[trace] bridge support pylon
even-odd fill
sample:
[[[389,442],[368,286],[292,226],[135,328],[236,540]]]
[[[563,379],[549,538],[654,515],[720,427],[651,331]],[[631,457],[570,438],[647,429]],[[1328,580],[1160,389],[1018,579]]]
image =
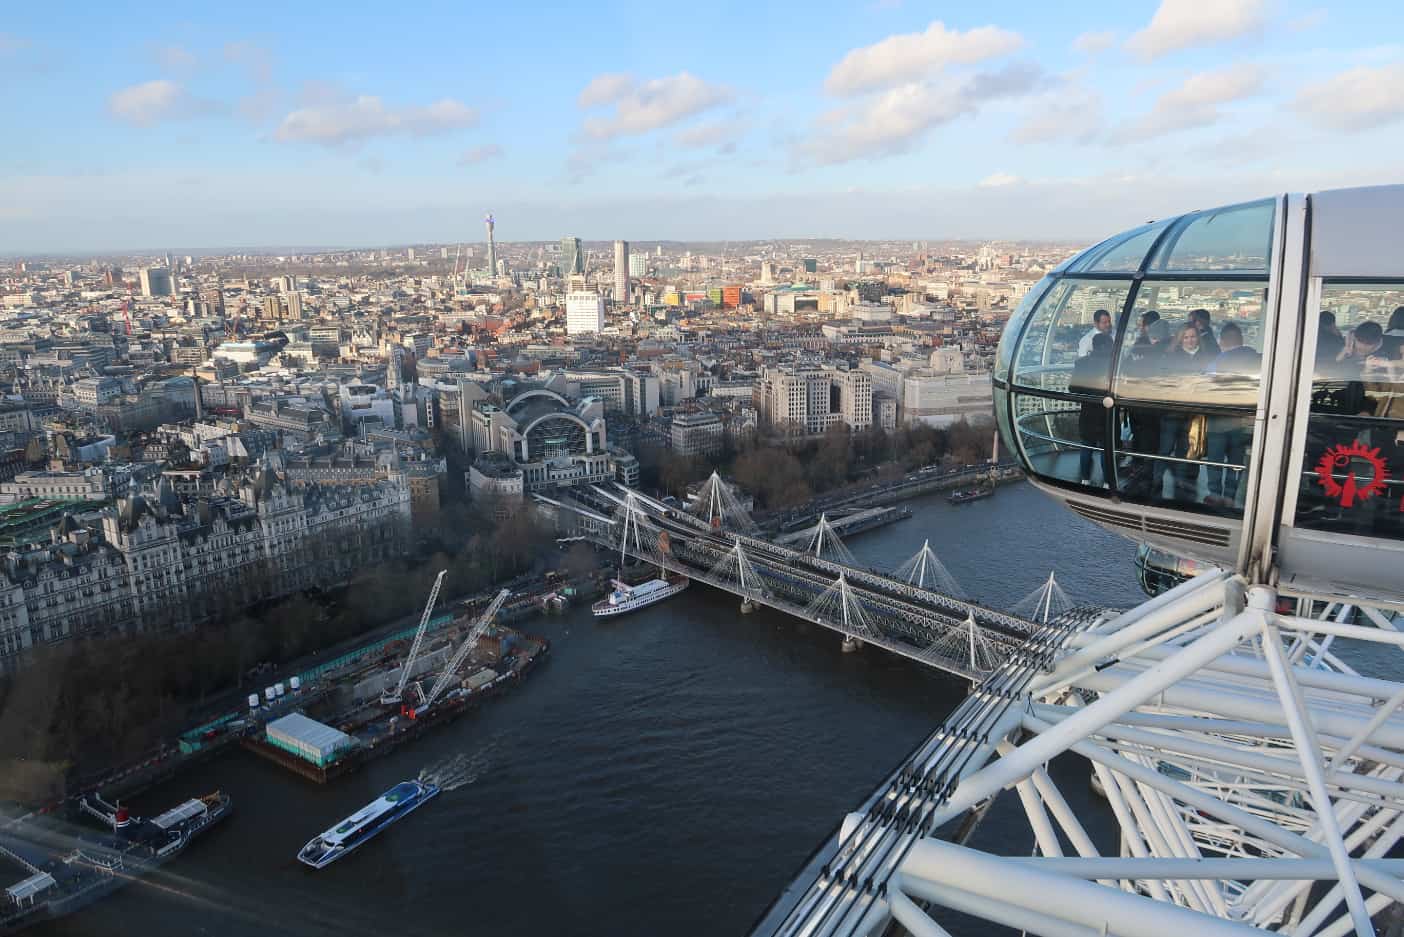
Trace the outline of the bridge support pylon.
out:
[[[853,653],[859,650],[862,646],[862,642],[857,638],[850,636],[845,636],[841,645],[841,649],[843,653]]]
[[[755,610],[756,604],[749,599],[743,599],[740,605],[740,610],[741,614],[750,614]]]

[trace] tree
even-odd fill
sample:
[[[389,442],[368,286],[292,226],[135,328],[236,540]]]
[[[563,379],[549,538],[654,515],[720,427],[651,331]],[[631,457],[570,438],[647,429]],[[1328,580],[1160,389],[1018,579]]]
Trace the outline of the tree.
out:
[[[594,550],[584,543],[579,541],[572,543],[562,562],[562,571],[569,579],[578,581],[587,577],[595,571],[599,564]]]

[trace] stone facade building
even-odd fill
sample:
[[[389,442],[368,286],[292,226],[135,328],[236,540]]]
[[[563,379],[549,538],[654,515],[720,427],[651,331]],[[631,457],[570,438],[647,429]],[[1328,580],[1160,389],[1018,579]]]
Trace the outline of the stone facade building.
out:
[[[119,630],[185,626],[237,611],[252,602],[346,581],[359,569],[401,555],[408,538],[412,491],[406,474],[392,471],[382,481],[356,486],[289,485],[266,463],[240,480],[225,482],[217,494],[183,499],[164,475],[150,494],[131,490],[114,507],[102,510],[96,530],[81,526],[70,515],[54,528],[49,545],[12,551],[3,558],[0,580],[0,666],[10,665],[26,648],[79,636]]]

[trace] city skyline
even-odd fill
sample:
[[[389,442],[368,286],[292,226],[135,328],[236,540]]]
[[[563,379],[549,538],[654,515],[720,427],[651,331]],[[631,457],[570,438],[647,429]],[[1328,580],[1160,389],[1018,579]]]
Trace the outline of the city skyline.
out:
[[[569,34],[540,33],[522,11],[495,10],[471,20],[481,35],[532,36],[529,44],[484,42],[466,58],[458,45],[470,13],[426,6],[388,23],[353,12],[332,23],[314,13],[255,6],[247,11],[191,10],[182,19],[153,23],[93,4],[74,8],[86,30],[74,35],[49,10],[18,11],[0,34],[0,81],[23,93],[7,96],[5,123],[17,130],[0,163],[0,253],[110,251],[167,244],[209,248],[479,241],[483,211],[494,210],[503,242],[550,240],[569,232],[588,240],[758,240],[809,236],[854,239],[1083,239],[1198,204],[1230,203],[1279,191],[1386,182],[1398,178],[1404,130],[1404,49],[1367,40],[1404,23],[1404,13],[1380,3],[1329,12],[1308,3],[1232,0],[1202,9],[1186,0],[1088,8],[1076,23],[1026,4],[1000,4],[947,16],[891,0],[823,13],[787,6],[690,12],[685,47],[676,46],[676,23],[609,4]],[[736,42],[740,35],[764,37],[756,48]]]

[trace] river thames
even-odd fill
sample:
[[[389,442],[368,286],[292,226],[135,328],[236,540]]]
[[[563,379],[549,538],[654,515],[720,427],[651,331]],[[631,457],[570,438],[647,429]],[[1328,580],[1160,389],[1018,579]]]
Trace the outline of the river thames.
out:
[[[526,934],[700,935],[745,933],[816,846],[964,696],[964,682],[873,650],[841,655],[837,635],[767,610],[743,617],[734,597],[697,585],[679,597],[629,616],[597,623],[584,608],[517,626],[551,639],[553,656],[515,692],[325,788],[310,784],[244,751],[231,751],[145,796],[135,807],[148,814],[189,795],[222,788],[235,797],[236,813],[160,874],[35,934],[401,935]],[[1139,601],[1131,543],[1101,531],[1020,483],[984,501],[953,507],[937,496],[912,500],[913,518],[853,537],[849,545],[860,561],[890,570],[912,555],[926,538],[971,596],[1003,609],[1038,587],[1051,568],[1074,602],[1125,607]],[[449,782],[450,790],[349,857],[321,871],[306,870],[294,857],[305,841],[398,781],[424,773]],[[1019,825],[993,814],[980,837],[1027,837]],[[1084,783],[1068,784],[1070,801],[1094,814]]]

